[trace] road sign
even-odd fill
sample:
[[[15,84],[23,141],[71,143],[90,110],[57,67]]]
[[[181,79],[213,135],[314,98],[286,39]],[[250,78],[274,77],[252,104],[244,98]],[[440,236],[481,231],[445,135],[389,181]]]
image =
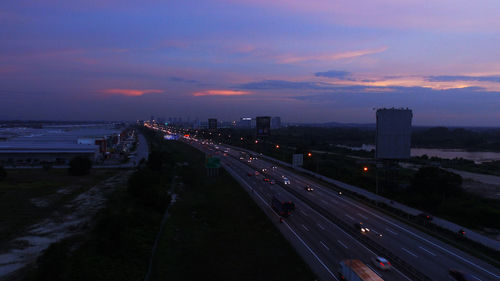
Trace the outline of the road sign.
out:
[[[303,155],[301,154],[293,154],[293,158],[292,165],[294,167],[302,166],[303,164]]]
[[[217,157],[208,156],[208,157],[205,164],[206,168],[220,168],[221,164],[220,163],[220,159],[221,158]]]

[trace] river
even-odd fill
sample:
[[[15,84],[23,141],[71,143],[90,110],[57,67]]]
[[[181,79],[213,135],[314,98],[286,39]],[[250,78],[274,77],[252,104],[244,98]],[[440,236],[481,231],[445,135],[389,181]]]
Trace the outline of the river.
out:
[[[458,149],[442,149],[420,148],[411,148],[410,155],[416,157],[426,155],[429,157],[437,157],[447,159],[461,158],[474,161],[476,163],[480,163],[494,161],[500,161],[500,152],[489,152],[477,151],[471,152]],[[348,148],[352,150],[361,150],[370,151],[375,148],[375,145],[368,145],[364,144],[360,147],[353,147],[337,145],[340,147]]]

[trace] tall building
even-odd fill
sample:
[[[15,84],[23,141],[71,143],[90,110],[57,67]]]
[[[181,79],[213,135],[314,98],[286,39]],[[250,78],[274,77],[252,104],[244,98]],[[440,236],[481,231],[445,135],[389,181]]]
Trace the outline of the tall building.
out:
[[[213,118],[209,118],[208,121],[208,129],[211,130],[216,130],[217,128],[217,119]]]
[[[271,118],[271,129],[277,129],[281,128],[281,118],[278,116],[276,116]]]
[[[413,115],[411,109],[396,109],[392,108],[388,109],[383,108],[376,111],[376,159],[406,159],[410,158],[411,137],[412,119]]]
[[[268,136],[270,135],[270,131],[271,123],[270,125],[271,119],[271,117],[267,116],[259,116],[261,117],[256,117],[256,124],[257,136]]]

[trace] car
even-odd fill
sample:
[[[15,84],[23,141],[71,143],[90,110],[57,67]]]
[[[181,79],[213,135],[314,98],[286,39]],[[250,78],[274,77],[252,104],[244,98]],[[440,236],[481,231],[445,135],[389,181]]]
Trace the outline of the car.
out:
[[[386,259],[382,257],[378,256],[376,256],[371,259],[374,265],[380,269],[384,270],[388,270],[392,268],[392,266],[390,262]]]
[[[358,223],[354,223],[354,227],[360,231],[362,233],[366,233],[370,231],[369,228],[362,224],[364,223],[360,222]]]
[[[263,168],[262,171],[262,173],[267,173],[267,169],[265,168]]]
[[[248,176],[252,176],[254,174],[250,172],[247,173]]]
[[[314,188],[310,185],[309,184],[305,186],[305,190],[309,192],[314,191]]]
[[[270,179],[266,177],[263,179],[265,182],[270,182]]]
[[[434,218],[430,215],[426,213],[422,213],[418,214],[418,217],[423,220],[428,221],[432,221],[433,219]]]
[[[462,281],[470,281],[474,280],[472,276],[471,275],[459,270],[455,269],[449,269],[449,276],[453,279],[451,280]]]
[[[283,183],[286,185],[289,185],[290,184],[290,180],[288,178],[284,177],[283,179]]]
[[[257,176],[261,174],[257,171],[254,172],[255,176]]]
[[[271,180],[270,183],[272,185],[274,185],[276,182],[273,180]]]

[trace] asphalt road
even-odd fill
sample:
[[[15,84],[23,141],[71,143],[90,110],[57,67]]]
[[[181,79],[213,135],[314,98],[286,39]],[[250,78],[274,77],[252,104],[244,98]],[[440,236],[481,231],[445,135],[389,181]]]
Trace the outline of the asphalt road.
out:
[[[395,266],[392,270],[384,271],[375,268],[370,259],[376,255],[366,244],[366,240],[362,242],[351,232],[356,231],[353,225],[360,222],[369,228],[370,232],[364,234],[371,243],[376,243],[384,248],[433,280],[453,280],[447,275],[450,268],[459,269],[468,273],[476,280],[500,280],[500,273],[498,269],[480,260],[450,246],[405,224],[360,203],[342,195],[331,189],[281,168],[272,169],[273,164],[259,158],[253,160],[249,163],[246,159],[240,160],[241,153],[233,148],[224,156],[224,146],[204,145],[194,143],[196,147],[208,153],[221,155],[222,161],[259,194],[262,199],[270,202],[273,195],[280,194],[293,200],[296,205],[296,211],[286,220],[287,224],[314,253],[316,258],[322,262],[324,272],[319,275],[330,280],[336,280],[337,265],[341,260],[353,258],[361,260],[368,265],[385,280],[412,280],[403,269]],[[263,175],[255,176],[248,176],[248,172],[261,171],[267,169],[269,177],[278,184],[273,185],[263,180]],[[319,212],[318,208],[326,211],[329,217],[333,216],[343,223],[343,228],[338,226]],[[291,184],[286,186],[292,193],[286,191],[283,187],[282,176],[286,176]],[[308,204],[291,193],[297,194],[308,200]],[[315,189],[309,192],[304,189],[308,184]],[[353,228],[345,230],[346,225]]]

